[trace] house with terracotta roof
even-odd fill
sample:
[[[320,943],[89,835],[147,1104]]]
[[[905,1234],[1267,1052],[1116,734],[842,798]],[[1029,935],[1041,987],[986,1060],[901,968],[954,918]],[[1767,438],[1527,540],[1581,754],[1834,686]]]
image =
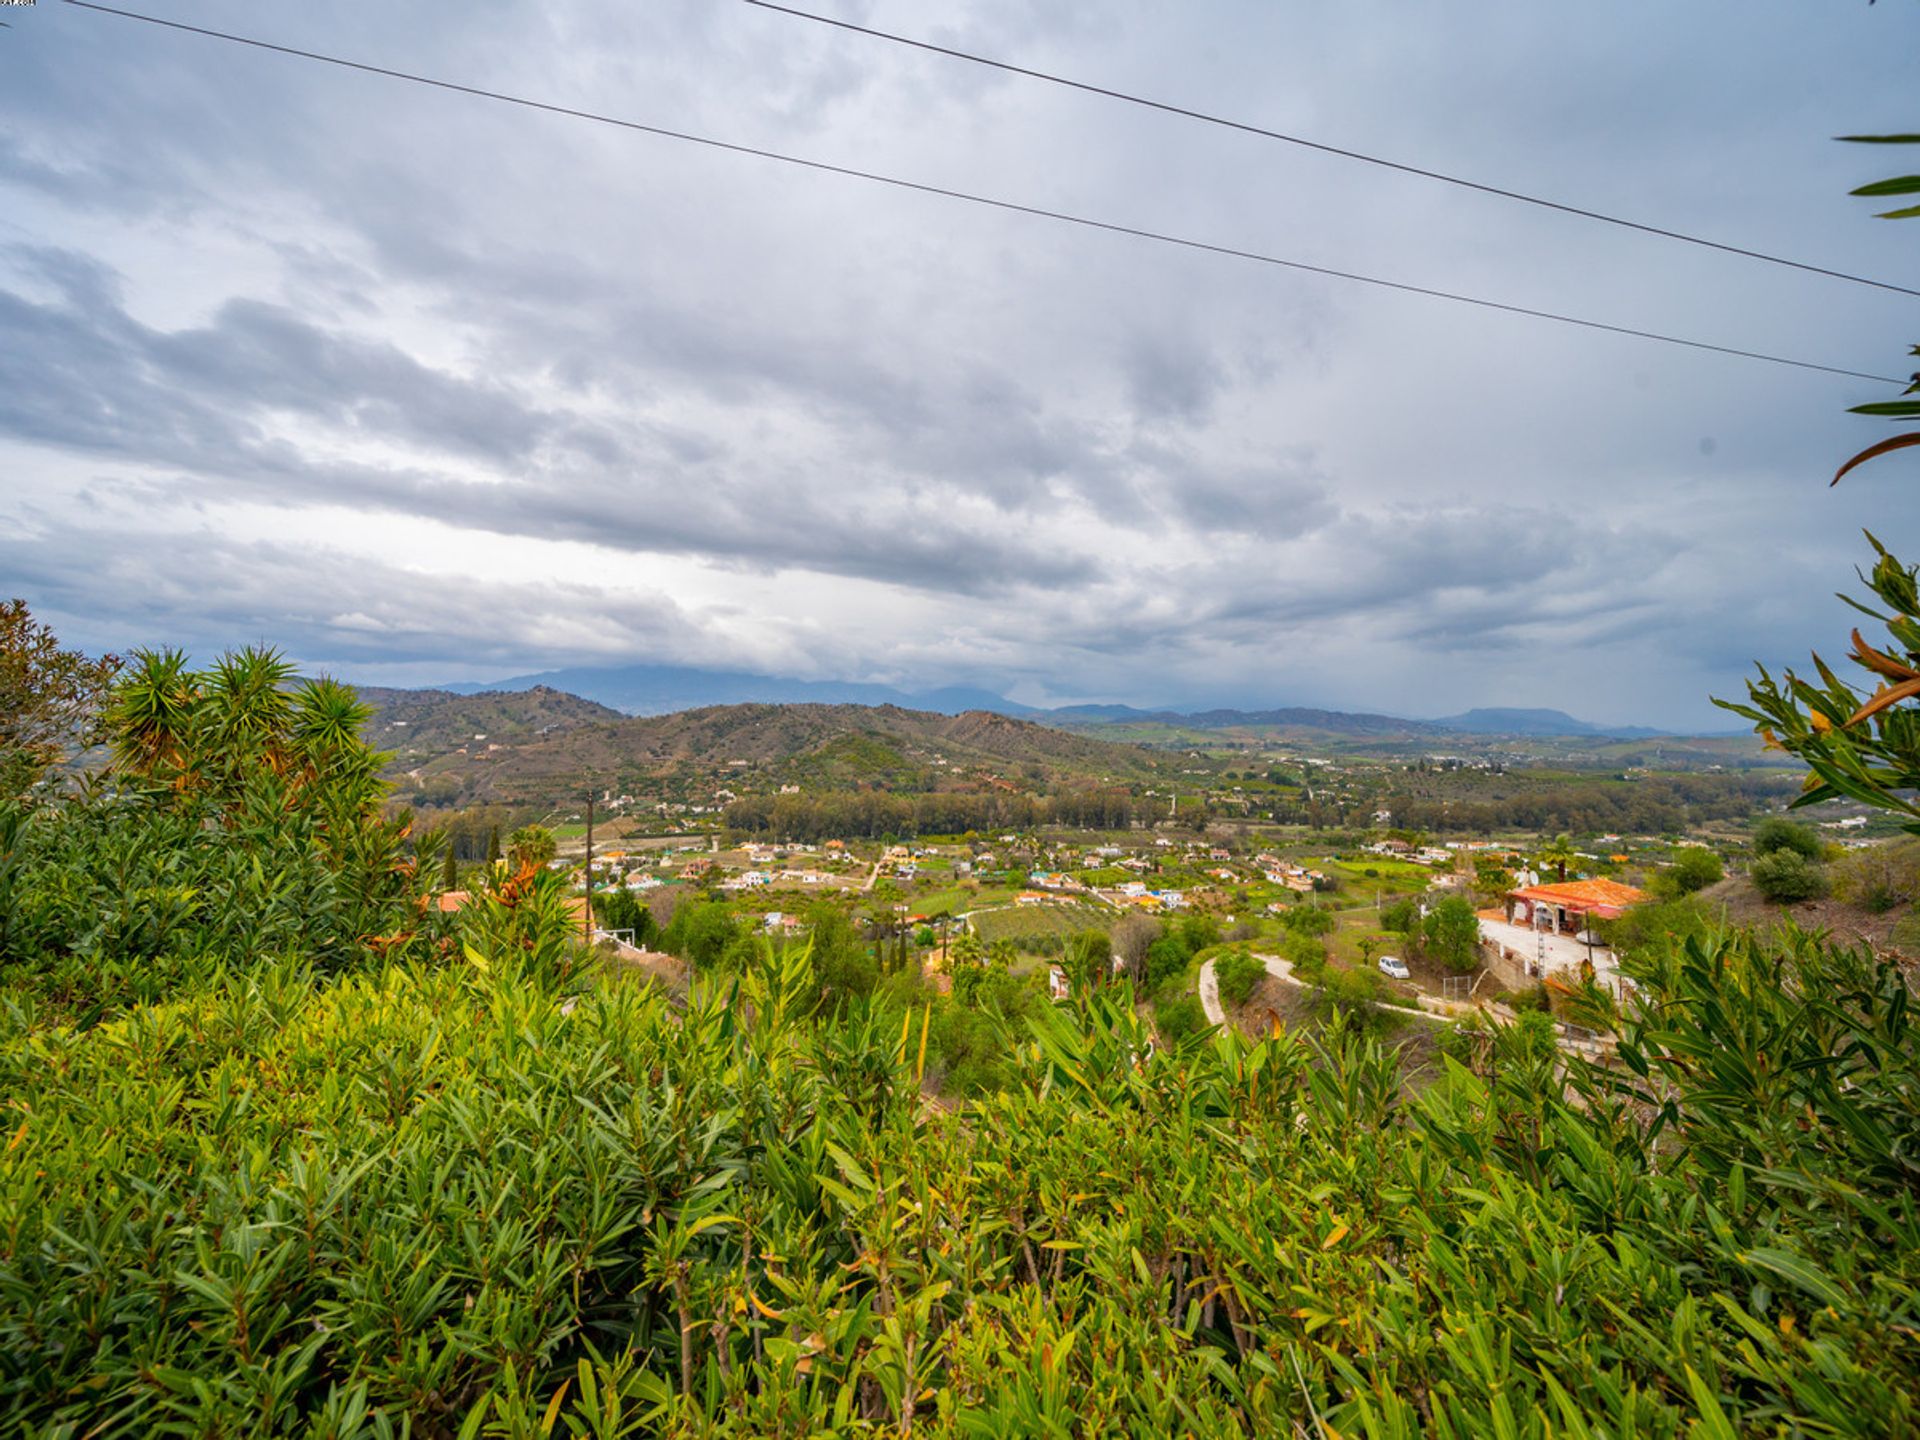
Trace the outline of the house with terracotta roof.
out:
[[[445,914],[457,913],[476,903],[472,892],[465,890],[443,891],[434,898],[438,910]],[[588,927],[588,913],[587,901],[584,895],[572,895],[565,898],[564,903],[572,919],[579,924],[584,933]]]
[[[1608,879],[1594,879],[1526,886],[1507,893],[1506,914],[1508,923],[1554,934],[1574,934],[1586,929],[1590,919],[1617,919],[1627,908],[1648,898],[1642,890]]]

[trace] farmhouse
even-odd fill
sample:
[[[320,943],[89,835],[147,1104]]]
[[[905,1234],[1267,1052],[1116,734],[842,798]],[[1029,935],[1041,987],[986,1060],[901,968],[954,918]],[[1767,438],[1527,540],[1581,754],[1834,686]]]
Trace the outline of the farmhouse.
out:
[[[1506,898],[1507,922],[1552,934],[1574,934],[1586,928],[1590,919],[1616,919],[1627,907],[1646,899],[1644,891],[1606,878],[1579,881],[1527,886],[1509,892]]]

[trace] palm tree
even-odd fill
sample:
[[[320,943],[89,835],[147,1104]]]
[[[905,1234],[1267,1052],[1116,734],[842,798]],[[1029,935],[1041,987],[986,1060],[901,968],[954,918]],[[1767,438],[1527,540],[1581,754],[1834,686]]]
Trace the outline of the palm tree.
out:
[[[951,965],[956,972],[962,969],[981,966],[986,962],[987,950],[979,936],[969,929],[954,940],[950,948]]]
[[[1559,882],[1566,881],[1568,866],[1578,858],[1568,836],[1562,833],[1537,851],[1537,860],[1544,865],[1554,865],[1557,869]]]
[[[532,823],[518,828],[509,835],[507,844],[518,865],[545,865],[556,857],[557,842],[552,832],[542,825]]]

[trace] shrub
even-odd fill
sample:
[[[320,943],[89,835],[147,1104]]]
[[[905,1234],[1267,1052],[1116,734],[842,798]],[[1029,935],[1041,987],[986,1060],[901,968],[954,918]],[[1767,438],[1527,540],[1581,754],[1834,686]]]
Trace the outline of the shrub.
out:
[[[1149,990],[1156,990],[1177,977],[1184,971],[1191,957],[1183,942],[1176,935],[1166,935],[1152,942],[1148,947],[1146,957],[1147,982]]]
[[[1182,917],[1175,929],[1190,955],[1219,943],[1221,939],[1219,924],[1212,916],[1201,914],[1193,914]]]
[[[1910,840],[1853,851],[1831,868],[1835,892],[1851,902],[1876,913],[1882,913],[1920,897],[1920,846]]]
[[[632,931],[634,945],[645,948],[657,935],[648,906],[639,901],[635,895],[624,887],[594,897],[594,919],[598,927],[611,931]]]
[[[892,1396],[925,1434],[981,1385],[1010,1433],[1189,1433],[1284,1434],[1324,1425],[1358,1435],[1391,1404],[1394,1434],[1422,1432],[1407,1395],[1424,1383],[1456,1435],[1485,1429],[1461,1397],[1497,1384],[1519,1414],[1577,1417],[1589,1432],[1685,1435],[1711,1399],[1719,1433],[1859,1433],[1861,1416],[1907,1417],[1920,1405],[1920,1342],[1894,1316],[1920,1280],[1908,1136],[1920,1038],[1898,970],[1829,946],[1713,941],[1642,974],[1647,999],[1622,1022],[1617,1071],[1542,1047],[1541,1020],[1468,1040],[1410,1117],[1393,1053],[1363,1033],[1387,1013],[1362,1006],[1366,972],[1335,972],[1328,998],[1350,1018],[1323,1037],[1220,1038],[1170,1051],[1125,998],[1035,1008],[1019,1040],[895,975],[877,1008],[806,1020],[813,979],[800,954],[749,964],[735,1005],[700,999],[684,1012],[621,982],[575,999],[465,964],[364,969],[319,987],[302,967],[264,963],[117,1023],[76,1032],[0,1011],[0,1089],[25,1108],[1,1155],[0,1414],[9,1433],[380,1434],[804,1434],[845,1427],[842,1395]],[[1303,1305],[1364,1296],[1369,1336],[1469,1332],[1472,1347],[1381,1344],[1361,1357],[1297,1343]],[[928,1076],[991,1097],[954,1116],[920,1102],[922,1040]],[[1309,1392],[1258,1383],[1290,1345]],[[1493,1316],[1530,1336],[1525,1356],[1498,1344]],[[1018,1360],[1053,1348],[1058,1387]],[[1187,1336],[1168,1332],[1168,1304],[1184,1297]],[[1673,1339],[1675,1315],[1724,1315]],[[1066,1344],[1084,1324],[1114,1344]],[[1648,1101],[1685,1122],[1649,1127]]]
[[[1530,1012],[1551,1013],[1551,995],[1543,981],[1537,981],[1521,990],[1509,993],[1507,1000],[1509,1007],[1523,1014]]]
[[[1796,849],[1776,848],[1755,861],[1750,870],[1750,878],[1763,897],[1776,903],[1788,904],[1825,897],[1830,889],[1825,870]]]
[[[1005,1088],[1013,1074],[999,1024],[989,1013],[957,1005],[942,1005],[933,1009],[929,1042],[929,1071],[944,1093],[961,1097],[976,1096]]]
[[[1809,860],[1819,860],[1822,848],[1819,838],[1811,828],[1776,816],[1764,819],[1756,828],[1753,842],[1756,853],[1763,856],[1784,850],[1796,853]]]
[[[1517,1057],[1536,1061],[1552,1061],[1556,1055],[1558,1044],[1557,1032],[1550,1012],[1544,1005],[1520,1011],[1512,1026],[1508,1027],[1505,1036],[1510,1052]]]
[[[1281,925],[1290,933],[1311,936],[1323,936],[1331,933],[1336,927],[1336,922],[1330,912],[1309,904],[1296,904],[1280,914],[1278,918]]]
[[[1678,894],[1691,894],[1720,881],[1724,873],[1720,856],[1704,847],[1688,846],[1680,849],[1664,874],[1669,878]]]
[[[1259,983],[1267,974],[1265,963],[1247,952],[1231,951],[1215,959],[1214,968],[1216,982],[1223,1003],[1229,1007],[1236,1008],[1246,1003]]]
[[[1421,918],[1417,901],[1409,896],[1396,901],[1382,910],[1380,920],[1383,930],[1414,937],[1419,931]]]
[[[1164,1040],[1176,1046],[1209,1028],[1204,1008],[1196,995],[1185,994],[1155,1005],[1154,1014],[1156,1027]]]
[[[1710,927],[1708,914],[1695,898],[1682,897],[1662,902],[1642,903],[1628,908],[1618,919],[1598,922],[1598,928],[1610,947],[1623,956],[1647,963],[1672,954],[1689,939],[1706,936]]]
[[[1324,946],[1317,940],[1303,936],[1290,936],[1284,940],[1281,947],[1283,956],[1290,962],[1296,975],[1301,979],[1309,981],[1316,979],[1327,966],[1327,956]]]
[[[737,940],[744,938],[733,909],[723,901],[696,900],[680,906],[659,939],[663,949],[686,960],[695,972],[719,966]]]
[[[292,685],[291,667],[272,654],[249,651],[227,656],[206,673],[189,671],[178,652],[141,652],[115,691],[105,731],[114,756],[99,785],[31,807],[0,799],[0,986],[84,1023],[190,989],[218,973],[295,960],[331,975],[441,951],[454,925],[430,901],[443,867],[438,833],[410,837],[408,813],[384,814],[379,756],[358,735],[370,712],[331,680]]]
[[[1380,997],[1381,986],[1379,973],[1371,968],[1359,969],[1327,966],[1316,984],[1316,996],[1323,1010],[1347,1016],[1351,1022],[1367,1025],[1373,1024],[1377,1017],[1375,1007]]]
[[[1448,896],[1434,904],[1421,924],[1422,952],[1458,973],[1469,973],[1478,966],[1479,921],[1472,903],[1463,896]]]
[[[1323,950],[1314,950],[1310,954],[1294,961],[1294,976],[1310,982],[1318,979],[1327,968],[1327,952]]]

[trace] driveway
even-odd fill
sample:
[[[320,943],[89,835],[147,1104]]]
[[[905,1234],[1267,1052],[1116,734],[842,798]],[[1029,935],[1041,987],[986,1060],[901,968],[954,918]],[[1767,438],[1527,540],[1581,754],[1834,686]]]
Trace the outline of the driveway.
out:
[[[1214,972],[1215,962],[1209,959],[1201,968],[1198,979],[1198,991],[1205,1015],[1210,1023],[1217,1026],[1226,1024],[1226,1015],[1219,994],[1217,978]],[[1303,989],[1305,983],[1293,975],[1291,963],[1277,956],[1259,955],[1270,976]]]
[[[1618,997],[1624,996],[1625,990],[1614,953],[1605,946],[1587,946],[1570,936],[1554,934],[1483,917],[1478,921],[1482,942],[1495,946],[1518,961],[1550,974],[1557,972],[1578,972],[1583,964],[1591,961],[1598,982]]]
[[[1226,1013],[1219,994],[1217,978],[1214,972],[1214,961],[1208,960],[1201,968],[1198,979],[1198,991],[1205,1015],[1210,1023],[1217,1026],[1226,1024]],[[1420,1006],[1418,1010],[1392,1007],[1402,1014],[1445,1023],[1458,1018],[1464,1013],[1469,1013],[1470,1007],[1458,1006],[1421,994],[1415,997]],[[1297,988],[1307,988],[1307,982],[1294,975],[1292,963],[1277,956],[1263,954],[1255,956],[1263,962],[1269,975]]]

